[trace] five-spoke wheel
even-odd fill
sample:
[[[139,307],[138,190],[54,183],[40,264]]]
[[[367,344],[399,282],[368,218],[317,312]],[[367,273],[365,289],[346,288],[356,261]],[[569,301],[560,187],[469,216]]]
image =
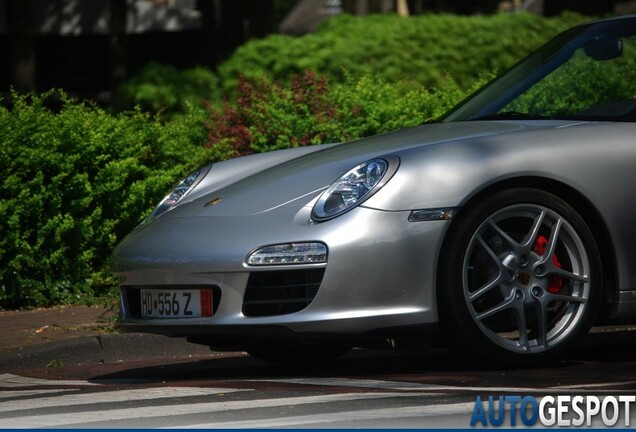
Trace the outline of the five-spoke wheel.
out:
[[[498,193],[465,210],[462,218],[455,221],[442,255],[440,266],[440,319],[454,348],[471,352],[496,361],[524,363],[547,358],[562,351],[587,332],[597,311],[601,292],[600,259],[593,235],[583,219],[567,203],[553,195],[533,189],[517,189]]]

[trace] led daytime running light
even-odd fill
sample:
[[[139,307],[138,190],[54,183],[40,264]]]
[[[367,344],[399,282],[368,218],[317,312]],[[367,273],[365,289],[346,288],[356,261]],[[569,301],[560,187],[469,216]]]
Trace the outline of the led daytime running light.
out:
[[[273,245],[262,247],[253,252],[248,256],[247,265],[279,265],[300,264],[327,263],[327,248],[325,244],[316,242],[307,242],[305,243],[292,243]]]

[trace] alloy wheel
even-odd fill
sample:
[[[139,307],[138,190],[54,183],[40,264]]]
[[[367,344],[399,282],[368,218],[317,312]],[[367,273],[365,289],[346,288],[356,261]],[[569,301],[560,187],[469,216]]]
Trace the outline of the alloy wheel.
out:
[[[508,351],[522,354],[543,352],[557,346],[578,330],[585,315],[590,297],[590,262],[581,236],[563,216],[552,209],[536,204],[516,204],[502,208],[491,215],[479,226],[469,242],[463,260],[462,273],[463,293],[470,315],[477,326],[488,339]]]

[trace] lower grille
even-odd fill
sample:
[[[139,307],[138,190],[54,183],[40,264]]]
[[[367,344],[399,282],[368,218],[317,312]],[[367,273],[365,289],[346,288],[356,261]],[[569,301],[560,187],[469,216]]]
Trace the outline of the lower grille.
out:
[[[288,314],[300,311],[309,305],[316,296],[324,275],[324,269],[276,271],[255,272],[250,274],[244,298],[242,311],[245,316],[258,317]]]

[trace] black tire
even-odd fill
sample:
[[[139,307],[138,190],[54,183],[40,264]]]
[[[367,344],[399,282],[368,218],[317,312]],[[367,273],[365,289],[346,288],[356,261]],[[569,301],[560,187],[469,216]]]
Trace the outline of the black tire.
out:
[[[312,342],[290,341],[267,341],[262,343],[255,343],[250,345],[246,350],[249,355],[257,359],[267,362],[294,368],[315,367],[330,361],[334,360],[350,351],[352,347],[350,344],[342,342]]]
[[[478,360],[480,365],[531,366],[561,355],[588,332],[596,317],[602,297],[601,259],[593,234],[579,214],[559,197],[537,189],[519,188],[496,193],[462,210],[453,222],[440,255],[438,286],[439,320],[448,346],[455,354]]]

